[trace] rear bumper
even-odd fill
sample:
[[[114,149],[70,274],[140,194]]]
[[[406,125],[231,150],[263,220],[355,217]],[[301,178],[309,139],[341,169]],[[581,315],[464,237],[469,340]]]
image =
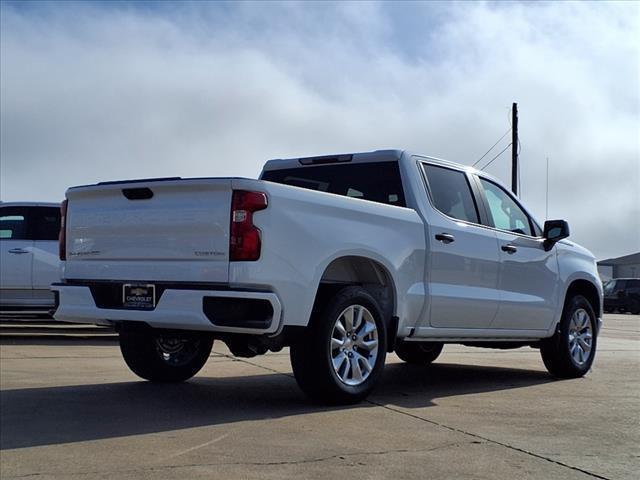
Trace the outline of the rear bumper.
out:
[[[180,329],[199,331],[256,334],[274,334],[280,329],[282,308],[277,294],[270,292],[194,289],[183,288],[177,289],[165,288],[153,310],[140,310],[117,308],[99,308],[88,285],[53,284],[51,288],[56,293],[57,303],[54,318],[59,321],[105,325],[111,325],[123,321],[144,322],[153,328]],[[240,308],[230,312],[229,306],[235,304]]]

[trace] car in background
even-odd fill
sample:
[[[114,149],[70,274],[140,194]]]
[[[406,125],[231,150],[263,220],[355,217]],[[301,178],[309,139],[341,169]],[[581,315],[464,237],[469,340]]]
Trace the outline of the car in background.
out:
[[[39,312],[46,312],[54,307],[54,295],[49,288],[51,284],[60,280],[60,265],[58,247],[58,239],[60,227],[60,203],[35,203],[31,202],[11,203],[1,202],[0,210],[0,311]]]
[[[604,312],[612,312],[616,310],[622,312],[629,312],[633,314],[640,314],[640,278],[619,278],[608,281],[604,286]]]

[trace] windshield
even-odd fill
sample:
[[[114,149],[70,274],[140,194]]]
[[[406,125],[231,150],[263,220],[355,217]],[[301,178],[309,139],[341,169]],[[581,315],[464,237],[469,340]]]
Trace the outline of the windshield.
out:
[[[616,285],[616,280],[609,280],[603,285],[604,295],[613,293]]]

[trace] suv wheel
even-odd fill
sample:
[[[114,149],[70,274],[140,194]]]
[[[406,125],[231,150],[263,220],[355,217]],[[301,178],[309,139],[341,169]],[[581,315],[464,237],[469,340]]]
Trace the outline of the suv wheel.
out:
[[[554,336],[542,342],[540,351],[544,363],[549,372],[557,378],[576,378],[585,375],[591,367],[596,353],[597,335],[597,322],[595,313],[590,303],[584,296],[576,295],[566,302],[561,321]]]
[[[395,349],[396,355],[405,362],[410,364],[425,365],[430,364],[437,359],[443,349],[443,344],[434,342],[403,342],[398,343]]]
[[[314,315],[305,335],[292,345],[290,351],[293,371],[300,388],[313,399],[324,403],[341,404],[355,403],[366,397],[374,387],[383,370],[386,354],[386,330],[381,310],[376,301],[367,291],[359,287],[348,287],[339,291],[329,302],[322,312]]]
[[[183,336],[174,332],[170,334],[161,331],[147,330],[134,330],[122,329],[119,335],[121,352],[127,365],[136,375],[148,380],[158,382],[182,382],[194,376],[204,366],[211,352],[213,340],[209,335],[196,335],[186,332]]]

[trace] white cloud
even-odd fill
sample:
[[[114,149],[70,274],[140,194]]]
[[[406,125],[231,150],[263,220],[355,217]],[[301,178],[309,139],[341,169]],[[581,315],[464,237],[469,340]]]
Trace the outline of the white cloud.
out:
[[[404,148],[472,164],[507,128],[510,102],[519,102],[523,199],[543,221],[545,157],[551,158],[550,217],[566,217],[573,226],[573,238],[603,257],[640,249],[640,56],[637,39],[640,35],[640,6],[631,3],[453,4],[356,4],[163,4],[157,7],[53,4],[31,8],[2,3],[0,38],[1,199],[57,200],[68,186],[111,179],[152,176],[256,176],[267,158],[390,148]],[[507,153],[487,169],[506,181],[509,177]]]

